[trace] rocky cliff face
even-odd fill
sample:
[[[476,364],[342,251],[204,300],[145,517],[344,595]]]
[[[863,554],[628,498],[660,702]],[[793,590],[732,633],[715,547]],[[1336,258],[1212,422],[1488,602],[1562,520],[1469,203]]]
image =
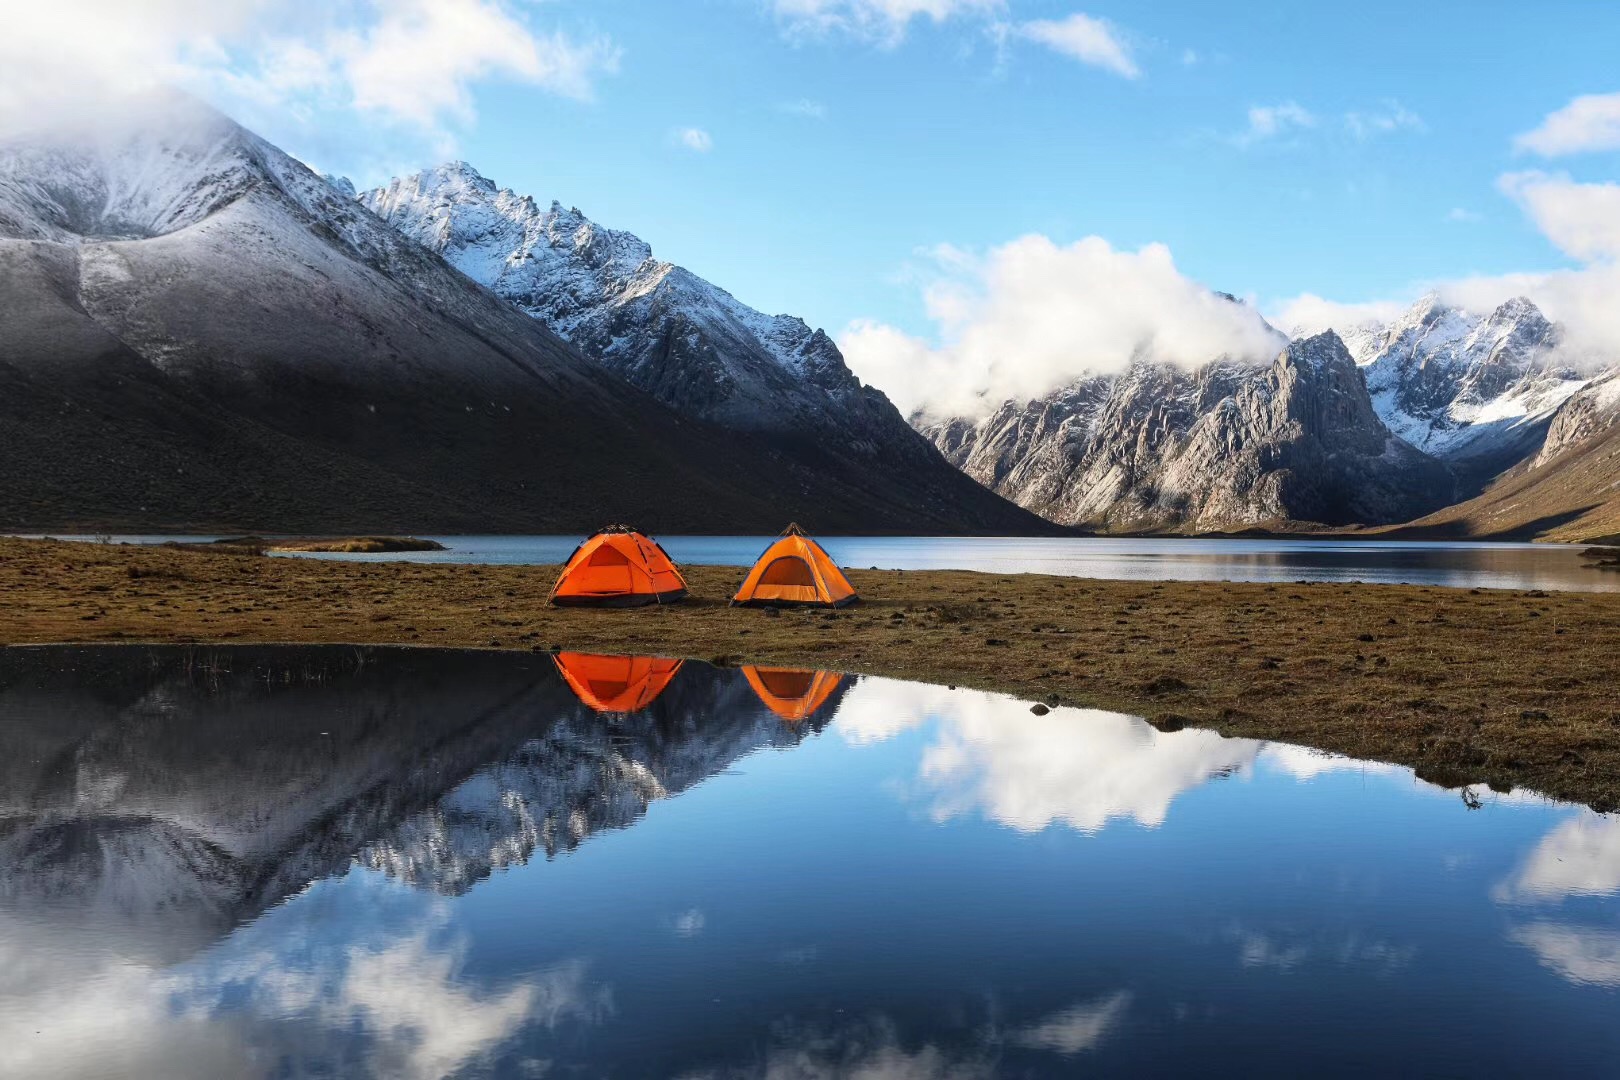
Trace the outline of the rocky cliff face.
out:
[[[924,428],[946,455],[969,474],[1025,506],[1062,523],[1116,530],[1225,529],[1297,520],[1332,524],[1403,520],[1450,500],[1453,485],[1446,468],[1393,435],[1378,416],[1352,356],[1332,332],[1291,342],[1269,367],[1253,368],[1220,361],[1192,371],[1142,361],[1118,376],[1082,379],[1037,402],[1007,403],[982,422],[951,420]]]
[[[1597,376],[1570,397],[1552,418],[1541,447],[1529,464],[1532,469],[1547,465],[1566,451],[1585,441],[1606,433],[1620,423],[1620,371],[1611,371]]]

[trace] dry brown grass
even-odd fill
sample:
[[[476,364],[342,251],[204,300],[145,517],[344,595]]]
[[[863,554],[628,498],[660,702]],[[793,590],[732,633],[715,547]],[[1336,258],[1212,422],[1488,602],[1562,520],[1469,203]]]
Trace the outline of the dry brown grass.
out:
[[[1383,585],[1146,583],[958,572],[850,572],[866,602],[836,613],[731,609],[726,602],[742,573],[738,568],[690,567],[693,598],[679,605],[631,610],[556,609],[545,603],[556,568],[320,561],[41,541],[0,540],[0,642],[91,641],[356,642],[520,649],[582,649],[822,667],[1002,690],[1032,699],[1136,712],[1163,726],[1200,725],[1231,735],[1290,741],[1359,757],[1407,764],[1437,782],[1525,786],[1606,810],[1620,804],[1620,595],[1463,590]]]

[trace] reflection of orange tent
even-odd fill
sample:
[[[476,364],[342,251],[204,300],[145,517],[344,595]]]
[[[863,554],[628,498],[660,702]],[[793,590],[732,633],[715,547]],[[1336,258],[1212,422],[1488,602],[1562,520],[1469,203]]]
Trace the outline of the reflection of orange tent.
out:
[[[814,540],[803,535],[797,525],[790,525],[783,535],[770,545],[755,563],[733,599],[732,604],[768,606],[822,606],[839,607],[856,602],[858,597],[842,571]]]
[[[682,665],[680,660],[573,653],[557,653],[554,659],[559,672],[581,701],[597,712],[632,713],[647,707],[665,690]]]
[[[613,526],[598,533],[581,544],[569,558],[551,593],[551,603],[561,605],[633,606],[678,600],[686,595],[686,582],[670,558],[654,540],[625,526]]]
[[[758,696],[774,712],[785,721],[794,722],[806,719],[818,711],[841,682],[841,676],[835,672],[743,666],[743,673]]]

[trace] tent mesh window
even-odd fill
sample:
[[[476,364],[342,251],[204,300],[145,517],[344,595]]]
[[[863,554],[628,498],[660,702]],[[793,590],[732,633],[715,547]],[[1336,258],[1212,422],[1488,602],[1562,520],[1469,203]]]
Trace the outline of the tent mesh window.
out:
[[[814,587],[816,583],[809,565],[802,559],[795,556],[784,556],[774,560],[767,566],[760,579],[760,584]]]

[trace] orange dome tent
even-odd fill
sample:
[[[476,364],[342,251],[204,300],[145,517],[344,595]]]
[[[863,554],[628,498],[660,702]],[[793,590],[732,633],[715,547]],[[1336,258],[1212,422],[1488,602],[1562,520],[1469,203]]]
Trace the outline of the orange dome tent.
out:
[[[749,665],[742,668],[746,678],[763,703],[784,720],[792,723],[806,719],[818,711],[841,683],[841,675],[835,672],[760,667]]]
[[[804,535],[796,525],[789,525],[782,535],[766,549],[749,572],[732,601],[736,605],[781,606],[817,606],[840,607],[857,602],[858,596],[838,566],[814,540]]]
[[[569,558],[552,591],[550,601],[558,605],[635,606],[679,600],[686,595],[686,582],[674,563],[654,540],[626,526],[609,526],[583,542]]]
[[[683,664],[681,660],[574,653],[558,653],[553,657],[559,673],[581,701],[596,712],[633,713],[647,707],[665,690]]]

